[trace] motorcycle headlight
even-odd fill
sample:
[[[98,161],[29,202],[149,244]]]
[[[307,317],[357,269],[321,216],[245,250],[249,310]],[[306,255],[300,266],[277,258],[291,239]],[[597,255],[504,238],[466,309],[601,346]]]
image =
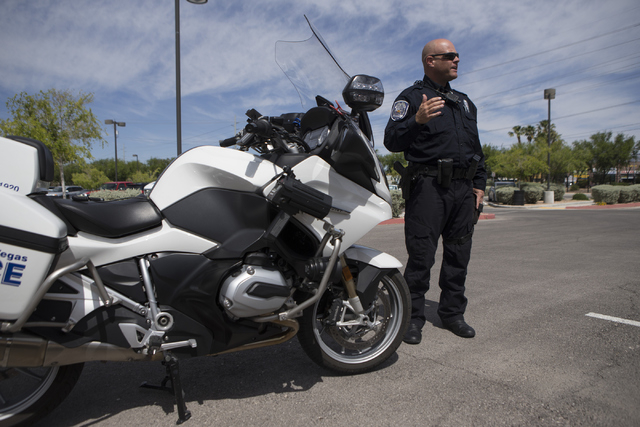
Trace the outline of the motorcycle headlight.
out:
[[[382,105],[384,98],[384,90],[381,82],[378,78],[364,75],[356,75],[350,79],[343,91],[343,99],[348,106],[354,110],[367,112],[374,111]]]

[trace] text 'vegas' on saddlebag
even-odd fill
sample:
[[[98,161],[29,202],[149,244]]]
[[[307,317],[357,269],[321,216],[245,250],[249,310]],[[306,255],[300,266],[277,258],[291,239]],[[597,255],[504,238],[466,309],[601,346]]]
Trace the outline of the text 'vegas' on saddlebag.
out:
[[[66,226],[59,218],[39,204],[24,195],[7,191],[0,191],[0,320],[14,320],[20,317],[49,273],[54,261],[67,247]]]
[[[283,211],[290,215],[294,215],[301,211],[320,219],[324,218],[329,212],[332,206],[332,197],[317,190],[301,182],[290,175],[285,175],[278,179],[276,184],[267,197],[273,203]]]

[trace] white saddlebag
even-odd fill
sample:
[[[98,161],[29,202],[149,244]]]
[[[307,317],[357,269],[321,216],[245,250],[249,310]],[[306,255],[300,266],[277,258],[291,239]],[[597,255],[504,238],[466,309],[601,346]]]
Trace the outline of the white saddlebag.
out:
[[[44,181],[51,180],[53,167],[50,153],[41,142],[30,140],[17,141],[12,139],[0,138],[0,150],[4,153],[0,157],[0,320],[15,320],[21,315],[50,271],[55,258],[67,248],[66,227],[62,220],[26,195],[39,190]]]

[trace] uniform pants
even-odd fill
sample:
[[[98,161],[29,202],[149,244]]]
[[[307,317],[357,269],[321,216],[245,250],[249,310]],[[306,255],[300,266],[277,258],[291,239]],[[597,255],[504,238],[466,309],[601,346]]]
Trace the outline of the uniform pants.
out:
[[[441,292],[438,314],[444,323],[463,319],[467,303],[465,295],[465,282],[472,244],[471,239],[475,202],[471,180],[464,179],[452,180],[450,187],[446,189],[438,185],[436,177],[418,176],[414,184],[410,198],[406,203],[405,218],[405,235],[407,251],[409,256],[404,276],[411,292],[412,304],[411,322],[422,328],[426,322],[425,307],[425,294],[430,288],[430,270],[434,264],[439,236],[443,237],[443,257],[439,281]]]

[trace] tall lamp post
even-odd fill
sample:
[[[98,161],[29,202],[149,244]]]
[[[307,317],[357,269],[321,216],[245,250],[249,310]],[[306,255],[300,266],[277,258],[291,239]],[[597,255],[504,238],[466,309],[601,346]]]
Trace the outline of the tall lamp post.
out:
[[[136,168],[137,172],[139,169],[139,162],[138,155],[136,154],[131,155],[136,158],[137,167]]]
[[[175,0],[175,39],[176,61],[176,110],[177,132],[177,155],[179,156],[182,152],[181,123],[181,87],[180,64],[180,9],[179,4],[180,0]],[[191,3],[196,4],[205,4],[209,0],[186,0]]]
[[[118,179],[118,168],[117,147],[117,131],[116,126],[126,127],[126,123],[124,122],[118,122],[114,120],[110,119],[106,119],[104,123],[107,124],[113,124],[114,130],[114,135],[115,157],[115,180],[117,183]]]
[[[551,164],[550,160],[551,144],[551,112],[550,114],[551,106],[551,100],[555,98],[556,91],[554,88],[544,89],[544,99],[548,100],[548,127],[547,131],[548,141],[548,169],[549,167],[548,176],[548,180],[547,191],[550,191],[551,173]]]

